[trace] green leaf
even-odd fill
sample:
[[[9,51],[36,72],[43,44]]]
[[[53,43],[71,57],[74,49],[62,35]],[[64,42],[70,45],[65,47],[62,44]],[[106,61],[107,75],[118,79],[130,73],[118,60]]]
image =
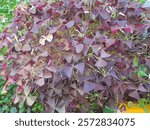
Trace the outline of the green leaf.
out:
[[[144,71],[138,71],[138,77],[148,77],[148,73],[147,75]]]
[[[136,68],[139,64],[139,58],[136,56],[134,56],[133,63],[133,64]]]
[[[37,111],[36,107],[33,107],[32,110],[32,112],[36,112]]]
[[[17,111],[16,107],[12,107],[10,110],[10,113],[16,113]]]
[[[26,4],[29,5],[30,4],[30,0],[26,0]]]
[[[31,109],[29,108],[27,108],[26,112],[29,113],[31,113]]]
[[[0,107],[0,113],[3,113],[3,107]]]
[[[4,55],[8,54],[7,53],[8,48],[7,47],[3,47],[1,50],[1,54]]]
[[[25,112],[25,107],[24,106],[19,109],[19,113],[21,113]]]
[[[3,101],[0,100],[0,105],[3,105]]]
[[[131,101],[130,100],[127,104],[129,108],[133,107],[133,102]]]
[[[8,91],[13,90],[14,87],[15,89],[17,85],[15,84],[11,84],[10,86],[9,84]]]
[[[140,106],[140,107],[144,107],[145,104],[146,106],[147,100],[148,99],[142,98],[138,101]]]
[[[7,106],[3,106],[2,109],[3,113],[4,111],[7,112],[9,111],[9,107]]]
[[[5,103],[7,103],[9,100],[9,98],[7,97],[2,101]]]
[[[105,107],[103,110],[104,113],[113,113],[116,112],[112,109],[108,107]]]
[[[146,1],[147,0],[140,0],[140,1],[143,5]]]
[[[97,104],[93,102],[91,105],[91,108],[95,110],[96,109],[98,109],[98,105]]]
[[[44,106],[40,105],[39,104],[38,109],[41,113],[42,112],[44,111]]]
[[[148,108],[144,107],[143,108],[145,113],[148,113],[149,112]]]

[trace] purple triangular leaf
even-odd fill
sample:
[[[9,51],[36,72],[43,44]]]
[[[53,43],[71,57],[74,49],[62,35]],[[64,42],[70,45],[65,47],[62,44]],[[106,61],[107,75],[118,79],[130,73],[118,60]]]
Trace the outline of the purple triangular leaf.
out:
[[[57,71],[57,67],[55,66],[47,66],[46,68],[50,71],[56,73]]]
[[[44,78],[41,78],[35,81],[35,82],[38,86],[42,86],[46,83],[45,82]]]
[[[106,46],[109,47],[112,45],[114,45],[112,44],[116,41],[115,40],[114,38],[110,38],[106,39]]]
[[[56,104],[55,99],[56,98],[48,98],[48,101],[46,101],[47,104],[54,109],[55,109]]]
[[[83,89],[84,92],[87,93],[93,90],[97,87],[97,84],[87,81],[85,81]]]
[[[94,41],[94,39],[89,38],[85,37],[83,40],[83,43],[86,44],[91,45]]]
[[[78,3],[75,3],[75,7],[79,9],[82,7],[82,2]]]
[[[35,33],[36,35],[39,31],[37,24],[34,24],[31,30],[31,32]]]
[[[84,48],[83,44],[78,44],[76,47],[76,53],[80,53],[83,49]]]
[[[67,28],[72,28],[70,27],[74,26],[75,23],[73,19],[72,21],[69,21],[66,25]]]
[[[57,27],[52,27],[51,29],[50,27],[49,33],[53,34],[54,33],[57,31]]]
[[[107,58],[111,56],[111,55],[107,53],[103,50],[101,52],[101,58]]]
[[[119,80],[118,76],[117,75],[115,70],[113,68],[109,74],[111,76]]]
[[[40,56],[47,57],[48,55],[48,53],[46,49],[45,51],[43,51],[40,55]]]
[[[65,113],[66,108],[66,104],[64,100],[60,100],[62,101],[57,105],[55,109],[60,113]]]
[[[99,44],[101,45],[92,45],[92,48],[95,54],[98,55],[99,52],[103,46],[104,45]]]
[[[101,59],[100,59],[96,62],[95,66],[98,67],[104,67],[108,64],[107,63],[105,60]]]
[[[78,55],[74,54],[73,57],[74,64],[75,63],[77,63],[80,59],[81,58],[80,55]]]
[[[108,12],[105,10],[103,10],[100,14],[101,17],[106,20],[107,19],[110,17]]]
[[[46,79],[52,78],[52,74],[49,70],[45,69],[43,73],[43,77]]]
[[[132,48],[132,41],[126,41],[125,43],[131,50]]]
[[[64,55],[65,60],[69,63],[72,61],[72,54],[68,54]]]
[[[85,66],[85,64],[84,63],[80,63],[74,66],[81,74],[83,74]]]
[[[128,85],[128,89],[131,90],[136,90],[136,87],[132,85]]]
[[[147,92],[147,89],[144,88],[142,84],[140,84],[137,90],[141,91],[142,92]]]
[[[139,94],[136,90],[134,91],[130,93],[129,92],[129,96],[134,98],[138,100],[140,99]]]
[[[73,69],[73,67],[66,67],[64,70],[64,72],[68,78],[71,78]]]

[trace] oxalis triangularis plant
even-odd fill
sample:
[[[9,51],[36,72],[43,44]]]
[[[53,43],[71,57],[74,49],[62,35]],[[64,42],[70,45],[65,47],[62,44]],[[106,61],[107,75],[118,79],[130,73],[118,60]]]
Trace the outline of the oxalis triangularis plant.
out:
[[[27,5],[22,3],[16,10],[12,24],[4,30],[4,32],[0,34],[0,48],[8,48],[6,55],[1,55],[0,60],[1,66],[0,71],[0,75],[7,81],[1,93],[7,93],[8,87],[11,84],[16,84],[18,85],[13,102],[16,103],[25,103],[31,107],[37,98],[31,95],[37,91],[39,92],[41,101],[45,106],[45,111],[50,112],[65,112],[80,106],[77,103],[81,104],[80,108],[82,112],[87,112],[87,109],[90,105],[89,101],[87,97],[92,93],[98,93],[95,102],[101,109],[106,105],[112,108],[117,108],[118,103],[130,100],[136,101],[142,98],[147,98],[147,96],[150,91],[149,77],[150,69],[150,47],[149,38],[150,26],[149,19],[150,17],[148,9],[142,7],[141,3],[135,2],[130,2],[130,0],[76,0],[60,0],[56,2],[33,0]]]

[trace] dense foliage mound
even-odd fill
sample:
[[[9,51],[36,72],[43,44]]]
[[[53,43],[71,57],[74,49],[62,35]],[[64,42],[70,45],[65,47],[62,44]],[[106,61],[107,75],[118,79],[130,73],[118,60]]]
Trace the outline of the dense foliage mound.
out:
[[[149,11],[141,6],[138,2],[131,2],[128,0],[96,0],[92,1],[88,0],[62,0],[52,3],[48,1],[44,2],[38,0],[34,0],[28,5],[20,5],[16,10],[14,19],[12,23],[0,36],[0,49],[2,50],[7,47],[8,49],[6,54],[0,56],[1,67],[0,71],[0,75],[7,81],[1,93],[7,93],[9,84],[17,84],[16,93],[13,102],[16,103],[25,103],[31,107],[36,100],[36,96],[31,94],[39,91],[41,101],[45,106],[47,112],[59,112],[72,111],[72,109],[82,112],[88,112],[88,108],[91,107],[91,101],[94,108],[101,110],[106,105],[112,108],[117,108],[118,103],[130,100],[138,100],[141,98],[146,98],[149,96],[150,88],[149,80],[150,66],[150,44],[149,31],[150,33]]]

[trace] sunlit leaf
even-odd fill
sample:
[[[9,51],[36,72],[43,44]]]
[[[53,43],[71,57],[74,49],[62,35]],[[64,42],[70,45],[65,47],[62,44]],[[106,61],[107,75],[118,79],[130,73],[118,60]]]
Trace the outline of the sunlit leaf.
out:
[[[28,96],[26,100],[27,105],[32,106],[36,100],[37,97],[35,96]]]

